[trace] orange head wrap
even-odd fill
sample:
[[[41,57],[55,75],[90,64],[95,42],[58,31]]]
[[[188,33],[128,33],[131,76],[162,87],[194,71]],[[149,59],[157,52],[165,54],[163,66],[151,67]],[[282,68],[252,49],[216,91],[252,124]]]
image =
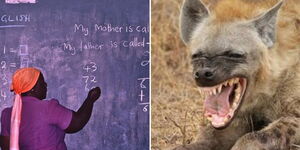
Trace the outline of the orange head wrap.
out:
[[[40,71],[38,69],[34,68],[24,68],[17,70],[13,76],[12,81],[11,90],[13,90],[16,94],[20,94],[28,91],[32,89],[35,85],[39,77],[40,73]]]
[[[39,77],[40,73],[39,69],[33,68],[23,68],[18,70],[17,70],[13,76],[12,81],[11,90],[13,90],[16,94],[12,110],[11,118],[11,122],[10,141],[10,150],[19,150],[19,131],[21,119],[22,104],[21,97],[20,93],[24,93],[32,89],[35,85]]]

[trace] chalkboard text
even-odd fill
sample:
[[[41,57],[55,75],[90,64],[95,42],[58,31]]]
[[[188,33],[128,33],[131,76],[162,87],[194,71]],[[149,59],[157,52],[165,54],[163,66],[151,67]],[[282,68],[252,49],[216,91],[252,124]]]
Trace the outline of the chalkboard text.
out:
[[[76,32],[82,33],[84,36],[88,36],[89,35],[91,31],[95,33],[98,32],[116,33],[126,32],[127,33],[137,32],[138,33],[149,33],[150,31],[149,27],[147,26],[130,26],[132,25],[124,26],[117,26],[110,24],[94,24],[93,28],[91,29],[88,27],[82,24],[74,24],[73,29],[73,30],[76,34]]]
[[[124,29],[125,28],[117,26],[113,26],[110,24],[106,24],[102,25],[96,24],[93,26],[96,28],[94,28],[97,33],[97,31],[108,32],[122,32]]]
[[[32,21],[31,20],[31,16],[28,14],[13,15],[9,15],[3,14],[5,15],[1,15],[0,21],[4,23],[9,23],[16,22],[14,23],[20,22],[18,23],[22,22],[24,23]]]

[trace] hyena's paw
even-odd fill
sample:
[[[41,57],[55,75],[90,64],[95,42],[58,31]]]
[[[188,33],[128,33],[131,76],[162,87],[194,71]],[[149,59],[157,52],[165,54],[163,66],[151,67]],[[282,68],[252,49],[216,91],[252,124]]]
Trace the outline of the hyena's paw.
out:
[[[231,149],[232,150],[265,150],[263,146],[258,142],[259,141],[255,139],[255,135],[251,133],[249,134],[248,134],[239,139],[234,145]]]

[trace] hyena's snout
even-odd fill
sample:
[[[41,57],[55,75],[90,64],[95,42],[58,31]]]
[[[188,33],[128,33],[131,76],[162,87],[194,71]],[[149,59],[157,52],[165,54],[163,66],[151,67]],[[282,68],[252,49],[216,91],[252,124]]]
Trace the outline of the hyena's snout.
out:
[[[215,84],[216,84],[216,79],[217,75],[216,74],[216,70],[212,68],[203,68],[201,69],[195,70],[194,73],[194,78],[198,86],[211,86]]]

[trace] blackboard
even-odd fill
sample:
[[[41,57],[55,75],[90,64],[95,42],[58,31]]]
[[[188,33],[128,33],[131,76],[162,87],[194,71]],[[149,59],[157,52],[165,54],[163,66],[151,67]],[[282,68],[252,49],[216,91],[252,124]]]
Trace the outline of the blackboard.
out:
[[[1,0],[0,5],[0,111],[12,105],[13,95],[9,90],[12,75],[19,67],[37,67],[42,71],[48,84],[48,99],[55,98],[63,105],[73,110],[77,110],[83,102],[89,89],[95,86],[100,86],[102,90],[102,97],[95,104],[91,119],[84,129],[75,134],[67,135],[65,139],[69,150],[144,150],[149,148],[149,56],[149,0],[40,0],[35,3],[7,4],[5,0]]]

